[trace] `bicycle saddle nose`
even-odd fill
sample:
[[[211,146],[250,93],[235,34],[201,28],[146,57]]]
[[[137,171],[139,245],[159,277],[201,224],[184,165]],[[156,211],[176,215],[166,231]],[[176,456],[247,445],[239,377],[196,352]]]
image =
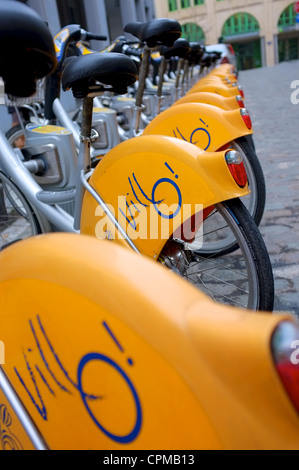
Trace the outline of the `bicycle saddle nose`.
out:
[[[155,47],[158,45],[164,45],[169,47],[173,46],[174,42],[181,37],[182,32],[180,23],[175,20],[162,18],[163,19],[157,19],[146,23],[142,22],[138,22],[130,23],[125,26],[124,31],[129,33],[138,38],[141,42],[145,42],[150,48]]]
[[[160,54],[164,56],[166,59],[170,59],[172,57],[176,57],[183,58],[187,56],[191,50],[190,44],[187,40],[183,38],[180,38],[175,41],[174,46],[170,48],[163,45],[160,49]]]
[[[2,76],[5,83],[5,92],[13,96],[24,97],[29,96],[35,92],[36,86],[35,80],[46,76],[53,72],[57,64],[57,61],[52,36],[44,20],[33,10],[29,7],[19,2],[10,2],[6,1],[0,3],[0,76]]]
[[[191,50],[188,57],[190,61],[197,64],[202,57],[204,53],[204,49],[202,45],[196,42],[191,42],[190,44]]]
[[[99,93],[103,91],[110,91],[119,94],[123,94],[127,93],[127,88],[133,84],[138,79],[138,74],[136,65],[130,58],[123,54],[119,53],[96,53],[78,57],[66,58],[62,76],[62,87],[64,91],[72,89],[73,95],[77,98],[84,98],[90,93]]]
[[[200,64],[200,65],[209,67],[211,65],[212,59],[211,61],[211,56],[208,52],[204,52],[204,53],[201,59]]]

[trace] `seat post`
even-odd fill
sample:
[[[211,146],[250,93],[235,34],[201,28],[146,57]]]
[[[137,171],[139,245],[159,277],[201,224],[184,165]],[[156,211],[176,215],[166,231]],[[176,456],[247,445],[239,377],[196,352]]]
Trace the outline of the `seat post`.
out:
[[[75,231],[80,229],[82,205],[85,190],[81,182],[81,172],[87,173],[91,168],[91,157],[90,150],[91,144],[99,135],[93,135],[92,124],[93,102],[93,97],[88,96],[83,99],[82,121],[80,139],[80,145],[76,173],[76,196],[75,203],[74,226]]]
[[[175,86],[175,101],[179,99],[180,97],[181,86],[180,84],[181,76],[184,65],[184,59],[180,58],[178,62],[177,71],[176,81]]]
[[[89,96],[88,96],[83,99],[82,124],[81,129],[81,139],[86,140],[84,139],[89,139],[91,136],[92,122],[93,102],[93,98]]]
[[[151,49],[146,45],[145,45],[140,69],[139,74],[138,83],[138,87],[136,95],[135,104],[134,115],[131,128],[131,133],[130,137],[134,137],[134,130],[137,136],[139,132],[140,118],[143,107],[142,105],[145,87],[146,81],[147,75],[148,77],[150,59]]]
[[[156,100],[157,99],[156,111],[156,115],[160,114],[161,110],[163,95],[163,87],[164,75],[166,71],[167,63],[166,59],[162,54],[161,59],[161,61],[159,69],[159,78],[157,94]]]

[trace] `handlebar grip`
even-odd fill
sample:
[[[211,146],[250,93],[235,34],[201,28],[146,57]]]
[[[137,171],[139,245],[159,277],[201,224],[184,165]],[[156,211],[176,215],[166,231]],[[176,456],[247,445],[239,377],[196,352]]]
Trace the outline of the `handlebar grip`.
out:
[[[142,54],[142,52],[140,50],[129,47],[131,46],[125,45],[123,47],[123,53],[125,53],[127,55],[131,55],[136,57],[141,58]]]
[[[86,39],[88,40],[92,40],[92,39],[96,40],[100,40],[105,41],[108,39],[106,36],[94,34],[92,33],[86,33]]]

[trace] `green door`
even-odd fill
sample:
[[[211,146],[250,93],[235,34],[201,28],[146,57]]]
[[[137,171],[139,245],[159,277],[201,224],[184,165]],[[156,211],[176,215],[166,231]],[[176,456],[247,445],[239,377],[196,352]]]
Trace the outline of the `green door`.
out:
[[[261,67],[262,66],[261,43],[260,39],[250,42],[234,43],[232,44],[234,49],[236,53],[238,68],[238,70],[244,70]]]
[[[291,60],[295,60],[299,59],[299,37],[295,37],[293,38],[289,38],[279,39],[278,43],[279,57],[279,62],[287,61]]]

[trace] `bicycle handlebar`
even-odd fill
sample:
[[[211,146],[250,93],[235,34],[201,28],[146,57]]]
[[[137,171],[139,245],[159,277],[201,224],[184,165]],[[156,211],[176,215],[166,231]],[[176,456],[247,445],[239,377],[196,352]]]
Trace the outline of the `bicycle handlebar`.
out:
[[[87,32],[86,33],[86,34],[84,38],[81,39],[91,40],[95,40],[106,41],[108,39],[107,36],[99,35]]]
[[[142,51],[138,50],[139,49],[132,48],[126,44],[124,44],[122,48],[123,53],[127,55],[131,55],[140,58],[142,57]]]
[[[79,26],[81,25],[71,25],[71,27],[69,27],[69,34],[67,38],[63,41],[63,44],[61,48],[61,52],[59,60],[60,67],[62,64],[66,56],[68,47],[71,43],[75,43],[81,40],[93,40],[91,39],[106,41],[107,37],[103,35],[100,35],[96,34],[86,31]]]

